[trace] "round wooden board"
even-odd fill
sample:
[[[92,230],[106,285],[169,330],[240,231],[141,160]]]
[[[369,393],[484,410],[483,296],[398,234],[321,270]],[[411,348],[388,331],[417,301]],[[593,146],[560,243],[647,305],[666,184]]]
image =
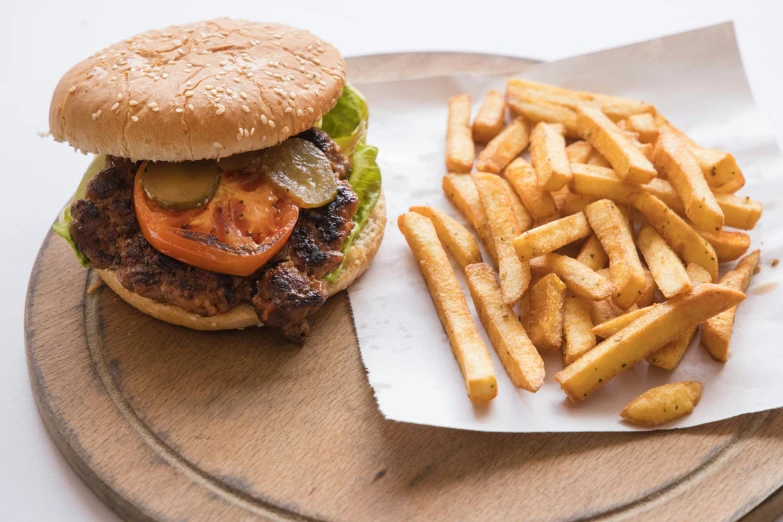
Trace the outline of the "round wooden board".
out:
[[[118,515],[130,520],[491,520],[554,520],[636,518],[647,520],[737,520],[767,499],[749,518],[766,521],[781,511],[781,494],[773,494],[783,483],[783,410],[753,414],[686,430],[640,433],[488,434],[389,422],[379,413],[361,361],[347,293],[333,297],[314,318],[313,337],[304,348],[285,343],[277,333],[267,330],[203,333],[161,323],[134,310],[105,287],[90,295],[86,292],[96,275],[80,267],[65,242],[50,233],[44,241],[29,283],[25,325],[29,370],[34,394],[44,422],[61,450],[82,478]],[[356,82],[463,72],[506,73],[522,70],[533,62],[514,58],[446,53],[417,53],[349,59],[349,77]]]

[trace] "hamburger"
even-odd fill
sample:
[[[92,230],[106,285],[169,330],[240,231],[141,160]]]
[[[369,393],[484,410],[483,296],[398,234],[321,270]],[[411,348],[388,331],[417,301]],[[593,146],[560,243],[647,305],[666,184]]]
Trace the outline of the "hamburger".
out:
[[[201,330],[237,329],[263,325],[279,328],[289,341],[303,342],[309,333],[308,318],[331,296],[346,288],[367,269],[381,243],[386,219],[376,149],[365,142],[368,113],[366,100],[345,81],[345,63],[336,48],[305,31],[278,24],[219,19],[142,33],[97,52],[68,71],[56,87],[50,107],[50,131],[55,140],[95,155],[70,203],[64,209],[53,229],[70,243],[83,266],[91,265],[112,290],[133,307],[162,321]]]

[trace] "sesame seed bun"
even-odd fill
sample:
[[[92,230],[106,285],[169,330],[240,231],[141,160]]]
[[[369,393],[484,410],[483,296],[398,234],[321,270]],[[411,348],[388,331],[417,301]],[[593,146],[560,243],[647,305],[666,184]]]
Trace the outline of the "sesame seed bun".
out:
[[[272,146],[309,128],[336,104],[345,82],[345,65],[338,50],[308,32],[279,24],[221,19],[151,31],[132,37],[96,53],[78,64],[64,75],[55,90],[50,109],[50,131],[55,140],[69,143],[80,151],[129,158],[133,160],[178,161],[218,158]]]
[[[203,317],[186,311],[180,307],[155,301],[137,294],[123,287],[113,270],[97,270],[100,277],[116,294],[128,303],[142,312],[163,321],[197,330],[212,331],[218,330],[241,329],[253,326],[263,326],[253,307],[248,304],[242,304],[224,314],[208,317]],[[382,194],[358,236],[354,240],[347,254],[345,269],[340,278],[329,285],[327,293],[329,297],[345,289],[366,271],[379,249],[384,232],[386,221],[385,200]]]

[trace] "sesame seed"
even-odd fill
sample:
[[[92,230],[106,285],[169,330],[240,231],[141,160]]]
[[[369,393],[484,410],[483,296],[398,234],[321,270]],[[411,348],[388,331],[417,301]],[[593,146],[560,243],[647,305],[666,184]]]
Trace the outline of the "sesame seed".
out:
[[[138,105],[139,102],[135,100],[131,100],[129,103],[130,106],[134,106]]]
[[[194,92],[195,91],[189,90],[184,93],[185,98],[186,97],[190,97],[194,96]]]
[[[268,121],[268,125],[273,128],[275,128],[275,124],[273,120],[269,119]]]
[[[217,92],[221,92],[221,93],[225,91],[226,90],[222,87],[218,87],[215,89]]]
[[[114,70],[115,70],[119,67],[116,64],[114,65],[112,65],[111,69]]]
[[[225,108],[223,105],[219,104],[218,103],[216,114],[219,115],[223,114],[225,112]]]
[[[283,112],[288,113],[292,112],[292,108],[290,107],[286,107],[285,111]]]
[[[150,102],[149,104],[148,102],[148,107],[152,108],[156,108],[157,107],[157,103],[155,102]]]
[[[138,117],[134,115],[134,116],[131,117],[131,118],[133,122],[137,122],[138,121]]]
[[[287,133],[289,132],[289,128],[288,126],[284,126],[282,130],[283,133]]]
[[[213,90],[213,86],[208,84],[206,85],[205,86],[205,90]]]
[[[160,108],[159,107],[155,107],[151,109],[153,110],[151,111],[155,112],[159,112]]]
[[[117,97],[117,101],[121,101],[123,99],[123,95],[122,93],[118,93]]]
[[[185,107],[187,107],[187,109],[192,111],[194,110],[194,106],[193,104],[189,104]]]
[[[172,65],[176,64],[175,60],[171,59],[167,62],[167,65]]]
[[[313,107],[307,107],[307,111],[312,114],[314,113],[314,111]]]
[[[284,93],[284,91],[282,89],[278,88],[274,88],[273,91],[274,92],[277,94],[283,95]]]
[[[239,77],[234,77],[233,80],[234,82],[239,83],[240,83],[240,81]]]
[[[116,102],[112,105],[111,110],[113,111],[117,110],[119,107],[119,102]]]
[[[167,79],[169,75],[168,73],[164,73],[163,75],[162,73],[162,78],[165,79]]]
[[[228,88],[226,88],[226,93],[231,96],[231,94],[232,96],[234,91],[232,89]]]
[[[243,133],[240,131],[237,135],[237,141],[241,141],[242,137],[243,137]]]
[[[242,91],[242,92],[239,93],[241,98],[243,99],[247,99],[247,97],[246,93]]]
[[[267,140],[267,136],[262,136],[262,142],[266,142]]]
[[[211,89],[211,93],[213,96],[217,96],[218,94],[217,95],[217,90],[215,89]]]
[[[255,127],[251,128],[250,132],[250,136],[254,136],[253,135],[255,131]]]
[[[298,116],[302,116],[303,112],[301,109],[297,109],[296,113],[297,115]]]
[[[262,114],[261,117],[261,119],[262,123],[266,125],[268,122],[267,116]]]
[[[242,108],[243,111],[247,113],[251,112],[250,111],[249,107],[247,105],[243,105]]]
[[[289,96],[291,99],[295,99],[296,97],[296,93],[292,91],[290,93],[289,91]]]
[[[72,93],[77,89],[75,88],[77,87],[73,86],[71,88],[70,86],[69,92]]]
[[[93,121],[96,121],[97,119],[97,115],[98,114],[94,113],[93,112],[91,116]]]
[[[220,143],[216,142],[212,142],[214,143],[212,144],[214,148],[223,148],[223,147]]]
[[[253,72],[249,72],[245,74],[249,77],[253,77],[254,75],[254,73]]]
[[[176,108],[175,111],[176,113],[180,113],[184,112],[182,108]]]

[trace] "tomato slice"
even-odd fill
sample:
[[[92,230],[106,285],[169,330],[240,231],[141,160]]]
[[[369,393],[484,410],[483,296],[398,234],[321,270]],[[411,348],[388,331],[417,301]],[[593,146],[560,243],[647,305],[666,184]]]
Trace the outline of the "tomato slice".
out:
[[[144,162],[136,175],[134,185],[135,210],[143,235],[156,250],[194,267],[230,275],[248,276],[260,268],[282,248],[293,230],[298,218],[299,208],[289,199],[262,173],[249,171],[223,172],[218,189],[212,199],[205,205],[193,210],[179,212],[163,209],[148,197],[141,184],[141,174],[146,166]]]

